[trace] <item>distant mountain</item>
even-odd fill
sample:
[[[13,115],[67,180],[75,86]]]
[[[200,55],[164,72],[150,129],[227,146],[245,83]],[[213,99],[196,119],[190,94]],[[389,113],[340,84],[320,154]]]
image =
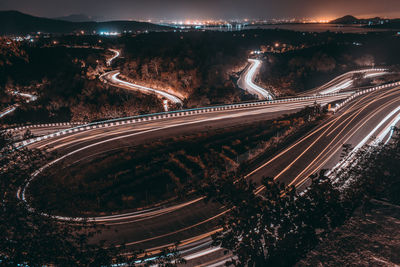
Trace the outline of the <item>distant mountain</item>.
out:
[[[399,19],[386,19],[378,17],[371,18],[359,19],[353,16],[349,15],[342,17],[332,21],[329,22],[332,24],[344,24],[342,25],[359,24],[366,25],[366,27],[372,27],[391,28],[398,28],[399,23]]]
[[[59,17],[53,18],[53,19],[57,20],[61,20],[73,22],[89,22],[96,21],[96,19],[92,17],[88,16],[84,14],[71,14],[71,15]]]
[[[359,20],[355,17],[350,15],[346,15],[346,16],[336,19],[332,21],[329,22],[332,24],[357,24],[357,23]]]
[[[16,11],[0,11],[0,35],[21,34],[26,34],[39,32],[52,33],[69,33],[81,31],[90,32],[96,31],[97,32],[106,31],[112,32],[134,31],[132,32],[141,31],[156,31],[171,30],[172,28],[144,22],[130,21],[87,22],[75,22],[37,17],[26,14]]]

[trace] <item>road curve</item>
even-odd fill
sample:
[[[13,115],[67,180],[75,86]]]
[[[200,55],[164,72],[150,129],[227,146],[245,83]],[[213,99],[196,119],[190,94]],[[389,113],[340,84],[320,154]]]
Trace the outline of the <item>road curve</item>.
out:
[[[314,89],[303,92],[298,95],[300,96],[304,95],[321,94],[326,94],[333,93],[352,88],[354,85],[354,74],[363,74],[363,79],[376,77],[388,74],[390,73],[384,68],[371,68],[369,69],[363,69],[350,71],[343,74],[333,79],[325,84]]]
[[[311,132],[267,161],[259,165],[245,177],[259,184],[264,176],[271,176],[280,181],[300,187],[307,183],[309,175],[323,168],[332,168],[337,164],[343,143],[350,143],[356,146],[373,142],[369,137],[376,134],[386,141],[390,136],[388,128],[399,122],[400,110],[400,89],[394,86],[369,92],[350,101],[340,110]],[[143,121],[133,124],[112,125],[103,128],[89,129],[51,138],[44,139],[28,145],[33,148],[47,148],[59,152],[68,164],[83,164],[95,156],[114,150],[166,137],[201,131],[208,127],[219,128],[271,118],[299,110],[314,103],[327,104],[347,97],[353,93],[346,95],[327,96],[317,99],[299,99],[294,102],[217,111],[212,113],[195,114],[182,117],[170,117],[165,119],[152,121]],[[180,249],[184,257],[191,262],[201,259],[203,263],[220,264],[224,261],[223,256],[214,257],[209,261],[202,259],[222,252],[217,248],[209,248],[210,235],[219,230],[218,219],[228,211],[215,204],[206,204],[200,198],[179,204],[123,214],[98,217],[92,219],[110,227],[97,237],[115,244],[126,243],[128,248],[139,248],[157,251],[163,247],[173,245],[176,241],[181,241]],[[264,189],[259,187],[258,193]],[[23,196],[26,190],[21,190]]]
[[[257,95],[259,99],[263,99],[272,100],[273,98],[272,94],[267,90],[257,85],[253,82],[255,78],[256,73],[258,72],[261,66],[262,62],[261,60],[255,59],[248,59],[248,60],[250,64],[245,70],[243,74],[239,77],[238,83],[239,87],[247,91],[252,94]]]
[[[114,49],[109,49],[109,51],[111,51],[114,55],[111,57],[107,59],[107,65],[110,66],[112,65],[112,61],[113,61],[120,56],[120,52],[121,54],[120,50]]]
[[[19,91],[12,91],[13,95],[17,95],[23,97],[27,99],[26,101],[27,103],[38,100],[37,99],[37,96],[31,94],[18,92]],[[13,105],[8,107],[1,111],[0,112],[0,118],[1,118],[15,111],[19,106],[19,104],[15,104]]]
[[[177,96],[161,90],[155,89],[140,85],[132,83],[122,80],[118,77],[120,73],[117,69],[106,73],[105,73],[100,76],[100,80],[105,81],[116,87],[128,90],[140,91],[140,92],[148,94],[150,93],[155,94],[161,98],[170,101],[171,103],[178,104],[181,106],[184,104],[181,98]],[[116,49],[108,49],[114,54],[106,60],[108,66],[111,66],[113,61],[121,55],[121,51]]]
[[[118,76],[121,73],[117,70],[115,70],[103,74],[99,77],[103,80],[105,80],[108,82],[113,86],[128,90],[140,91],[141,92],[149,94],[149,93],[153,93],[172,102],[172,103],[177,104],[183,105],[183,101],[178,97],[167,92],[151,88],[121,80]]]
[[[370,128],[374,128],[382,118],[388,115],[400,101],[400,94],[398,89],[383,89],[355,99],[346,107],[321,126],[289,148],[258,168],[247,177],[259,183],[264,175],[273,176],[282,181],[300,186],[310,174],[325,166],[337,156],[343,143],[350,141],[355,144],[364,139]],[[114,149],[132,145],[166,136],[172,136],[200,130],[206,127],[223,127],[246,122],[252,119],[257,120],[275,117],[280,114],[287,113],[286,109],[299,110],[306,104],[292,103],[285,106],[277,105],[270,107],[258,107],[240,110],[215,112],[217,114],[204,114],[180,118],[171,118],[166,120],[150,122],[144,122],[134,125],[117,126],[80,132],[61,137],[43,140],[32,145],[32,147],[42,148],[49,146],[66,156],[71,164],[77,164],[97,155]],[[99,221],[111,227],[109,231],[105,231],[101,237],[116,243],[126,242],[129,247],[140,248],[153,248],[184,240],[187,245],[199,241],[198,237],[207,238],[208,234],[218,229],[217,220],[225,212],[217,206],[206,205],[197,198],[187,203],[182,203],[174,206],[103,218]],[[118,230],[117,234],[113,230]]]

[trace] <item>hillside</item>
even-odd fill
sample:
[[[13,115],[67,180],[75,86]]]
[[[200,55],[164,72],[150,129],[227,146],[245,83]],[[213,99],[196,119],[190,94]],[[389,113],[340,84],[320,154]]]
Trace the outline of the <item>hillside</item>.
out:
[[[354,24],[363,24],[371,26],[378,26],[386,28],[392,23],[398,21],[398,19],[387,19],[378,17],[370,18],[362,18],[360,19],[355,17],[351,15],[346,15],[346,16],[330,21],[331,24],[341,24],[345,25]]]
[[[358,20],[356,17],[350,15],[346,15],[346,16],[336,19],[332,21],[329,22],[332,24],[354,24],[359,21]]]
[[[85,22],[96,21],[96,19],[91,17],[84,14],[71,14],[71,15],[59,17],[55,17],[51,19],[67,21],[72,22]]]
[[[59,20],[37,17],[29,15],[16,11],[0,11],[0,35],[27,34],[35,32],[58,33],[69,33],[83,30],[87,32],[112,31],[120,32],[127,31],[158,31],[169,30],[170,28],[149,23],[133,21],[120,21],[98,22],[74,22]]]
[[[295,267],[316,266],[398,266],[400,262],[400,257],[398,252],[400,248],[400,228],[398,227],[400,223],[400,206],[380,201],[372,200],[369,209],[367,213],[363,213],[358,209],[354,216],[342,226],[336,229],[302,260]]]

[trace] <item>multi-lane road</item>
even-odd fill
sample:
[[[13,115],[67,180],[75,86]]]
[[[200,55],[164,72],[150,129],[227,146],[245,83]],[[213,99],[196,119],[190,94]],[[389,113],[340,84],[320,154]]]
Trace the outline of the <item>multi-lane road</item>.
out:
[[[388,128],[399,115],[400,95],[398,87],[377,90],[354,99],[348,105],[306,136],[251,172],[247,177],[259,183],[262,177],[266,175],[274,177],[289,184],[300,186],[305,182],[308,176],[322,168],[332,167],[338,162],[342,144],[350,143],[356,146],[360,143],[365,141],[365,137],[378,134]],[[89,130],[45,140],[34,143],[31,147],[42,148],[49,146],[51,150],[57,150],[71,164],[84,164],[90,159],[98,155],[113,150],[161,138],[203,130],[207,127],[224,127],[275,117],[287,112],[280,104],[266,107],[258,107],[219,112],[138,123],[134,125],[123,125]],[[210,257],[209,253],[219,253],[218,251],[204,246],[209,242],[208,236],[218,229],[217,219],[226,212],[218,206],[203,203],[199,198],[187,202],[161,208],[144,211],[113,216],[96,218],[97,222],[105,224],[111,228],[103,232],[101,237],[116,243],[127,243],[129,248],[156,248],[166,245],[170,245],[177,241],[183,241],[182,250],[191,247],[191,252],[186,255],[192,262],[199,259],[192,254]],[[288,109],[291,105],[293,110],[299,109],[303,105],[296,103],[286,105]]]
[[[354,81],[355,77],[360,77],[356,75],[361,75],[364,79],[368,78],[372,78],[385,75],[390,73],[387,69],[383,68],[372,68],[368,69],[365,69],[350,71],[336,77],[330,81],[323,85],[311,90],[302,93],[298,95],[326,94],[333,93],[340,91],[351,89],[354,85]]]
[[[337,112],[308,134],[268,160],[257,166],[245,177],[259,183],[264,176],[270,176],[286,183],[300,187],[306,183],[309,175],[321,169],[334,167],[340,160],[339,156],[343,144],[350,143],[355,147],[372,142],[371,136],[377,136],[386,141],[390,134],[387,130],[399,121],[400,113],[400,88],[393,85],[363,94],[352,99]],[[331,94],[321,97],[276,101],[270,104],[241,106],[229,109],[216,109],[211,112],[183,112],[184,116],[170,116],[152,120],[138,120],[132,123],[109,124],[105,127],[86,127],[81,131],[72,131],[62,135],[54,135],[31,143],[30,147],[57,151],[60,156],[59,160],[65,160],[67,164],[78,164],[83,166],[96,156],[118,149],[159,139],[206,130],[210,128],[222,128],[272,118],[302,109],[315,103],[326,104],[347,99],[355,92],[350,92],[339,94]],[[156,251],[163,247],[172,245],[178,241],[182,242],[179,248],[189,265],[203,264],[208,265],[221,265],[226,258],[219,248],[210,248],[210,235],[219,230],[218,219],[227,212],[223,207],[213,204],[205,204],[200,198],[181,203],[151,209],[90,219],[110,227],[96,238],[103,239],[115,244],[126,243],[128,249],[140,248]],[[331,88],[344,88],[343,77],[319,90],[324,93]],[[25,187],[20,190],[20,198],[24,198]],[[376,70],[375,75],[382,71]],[[264,188],[259,187],[258,193]],[[244,75],[249,75],[249,70]]]

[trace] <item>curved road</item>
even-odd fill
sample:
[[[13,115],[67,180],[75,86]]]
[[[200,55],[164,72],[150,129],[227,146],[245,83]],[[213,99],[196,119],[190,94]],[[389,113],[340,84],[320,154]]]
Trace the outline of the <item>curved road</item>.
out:
[[[13,91],[13,94],[16,95],[26,98],[28,99],[26,101],[27,103],[38,100],[37,99],[37,96],[31,94],[25,93],[21,93],[17,91]],[[15,104],[1,111],[0,112],[0,118],[1,118],[15,111],[19,106],[19,104]]]
[[[183,105],[183,102],[181,98],[175,95],[169,93],[165,91],[151,88],[144,86],[132,83],[119,79],[118,77],[120,73],[117,69],[109,72],[105,73],[100,76],[100,80],[106,81],[116,87],[128,90],[133,90],[142,92],[147,94],[152,93],[175,104]],[[109,49],[114,55],[107,59],[107,66],[111,66],[113,61],[120,56],[121,53],[120,50],[114,49]]]
[[[149,94],[149,93],[153,93],[172,102],[172,103],[177,104],[183,105],[183,101],[178,97],[167,92],[147,87],[141,85],[135,84],[119,79],[118,76],[121,73],[117,70],[113,71],[111,71],[106,73],[101,76],[101,79],[105,80],[114,86],[117,87],[128,90],[142,91],[141,92]]]
[[[273,98],[272,94],[270,92],[254,83],[256,73],[258,72],[260,68],[262,63],[261,60],[255,59],[249,59],[249,64],[246,68],[244,72],[241,76],[238,81],[238,86],[244,90],[245,90],[252,94],[257,95],[258,99],[263,99],[272,100]]]
[[[388,129],[399,121],[400,111],[400,91],[398,87],[389,87],[361,95],[353,99],[338,112],[330,117],[318,127],[299,140],[256,168],[245,177],[259,183],[264,176],[271,176],[286,183],[300,187],[308,182],[308,176],[323,168],[331,168],[337,165],[343,144],[350,143],[355,147],[373,142],[370,137],[375,135],[386,141],[390,136]],[[167,137],[200,131],[210,128],[221,128],[239,124],[245,124],[255,121],[268,119],[299,110],[315,103],[325,104],[348,98],[353,92],[316,99],[297,99],[292,102],[278,103],[265,106],[258,106],[190,115],[183,117],[173,117],[152,121],[143,121],[130,125],[126,124],[76,132],[36,142],[29,146],[33,148],[56,150],[68,164],[84,164],[94,157],[113,150]],[[219,229],[217,219],[227,211],[215,204],[205,204],[200,198],[175,205],[119,215],[93,218],[94,220],[111,227],[96,238],[103,239],[115,244],[126,243],[128,248],[141,248],[156,252],[160,248],[171,245],[181,240],[180,250],[190,265],[201,263],[206,265],[221,264],[227,256],[221,256],[221,249],[209,247],[210,235]],[[258,192],[264,189],[260,186]]]

